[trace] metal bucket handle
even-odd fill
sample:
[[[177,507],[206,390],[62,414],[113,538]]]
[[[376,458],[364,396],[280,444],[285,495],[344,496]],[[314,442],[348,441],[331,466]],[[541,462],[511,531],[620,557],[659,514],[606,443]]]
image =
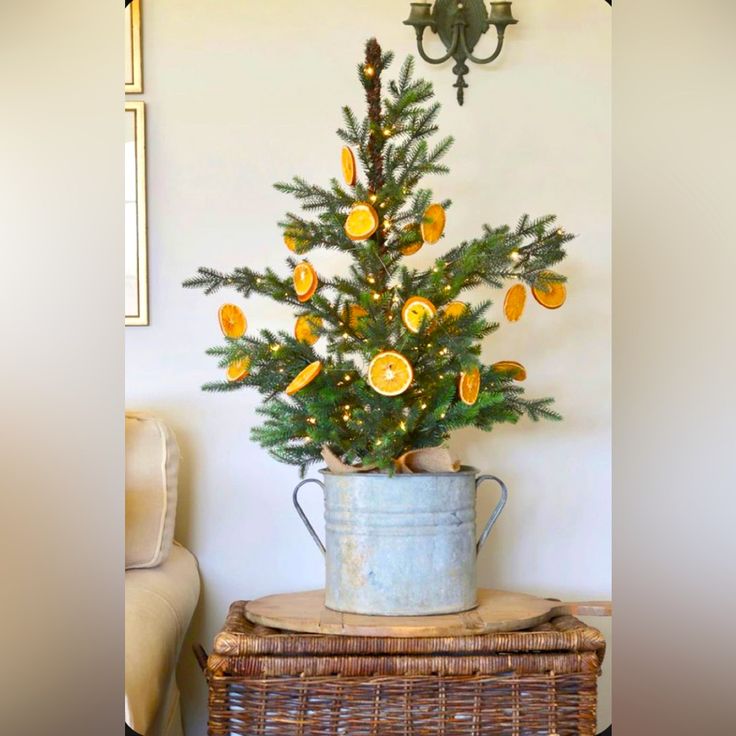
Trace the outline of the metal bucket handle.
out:
[[[310,478],[302,481],[294,488],[292,499],[295,507],[299,516],[313,539],[324,556],[326,553],[326,549],[307,517],[299,503],[297,498],[299,489],[306,484],[311,482],[316,483],[321,487],[324,493],[324,484],[319,480],[314,478]]]
[[[498,518],[506,503],[508,495],[508,491],[504,482],[499,477],[487,474],[478,477],[475,482],[477,490],[481,483],[486,480],[491,480],[495,481],[499,484],[501,491],[501,497],[499,501],[490,516],[478,540],[476,547],[476,554],[479,553],[489,534],[493,526]]]

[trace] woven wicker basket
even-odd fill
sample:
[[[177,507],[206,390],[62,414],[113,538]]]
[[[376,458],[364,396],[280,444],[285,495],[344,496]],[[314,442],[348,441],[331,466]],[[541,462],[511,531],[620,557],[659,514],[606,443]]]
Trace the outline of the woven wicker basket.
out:
[[[568,615],[526,631],[446,638],[390,638],[317,635],[282,632],[253,625],[245,617],[245,602],[232,603],[223,631],[216,636],[213,653],[203,663],[209,687],[209,735],[276,736],[553,736],[594,736],[596,723],[596,682],[606,646],[601,633]]]

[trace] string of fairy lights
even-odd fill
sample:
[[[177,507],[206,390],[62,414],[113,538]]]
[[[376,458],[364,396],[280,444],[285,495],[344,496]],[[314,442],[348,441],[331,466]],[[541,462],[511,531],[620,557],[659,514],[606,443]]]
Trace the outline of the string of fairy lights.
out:
[[[366,382],[372,388],[387,397],[403,393],[414,381],[414,367],[404,356],[404,352],[435,351],[445,365],[451,350],[441,342],[454,337],[445,325],[444,312],[452,303],[461,307],[459,314],[472,307],[464,302],[445,302],[444,295],[479,285],[475,278],[471,278],[472,283],[457,284],[460,274],[450,275],[453,265],[463,258],[462,247],[455,250],[454,258],[436,258],[430,269],[419,273],[419,282],[427,283],[427,273],[440,274],[439,285],[435,279],[431,289],[439,289],[442,314],[426,297],[401,295],[407,284],[394,282],[399,255],[391,252],[390,247],[397,245],[404,256],[413,253],[427,243],[436,243],[444,234],[446,214],[443,205],[431,204],[423,213],[421,225],[416,222],[417,212],[385,213],[391,201],[379,198],[380,191],[369,191],[368,202],[353,203],[344,227],[351,246],[342,249],[352,253],[365,252],[366,243],[377,230],[378,235],[369,251],[370,257],[375,259],[379,271],[366,269],[365,259],[354,256],[362,266],[362,275],[368,288],[370,303],[383,312],[388,322],[394,322],[399,309],[406,331],[388,331],[393,345],[385,345],[380,353],[372,358],[366,374]],[[316,309],[318,324],[315,334],[308,325],[308,342],[311,347],[324,332],[321,312],[337,325],[339,333],[327,345],[335,349],[334,357],[326,354],[321,360],[311,362],[308,356],[289,353],[289,359],[302,359],[308,364],[291,382],[284,392],[291,397],[313,380],[322,370],[324,364],[336,378],[335,386],[354,385],[366,371],[366,363],[369,359],[360,345],[370,340],[359,332],[360,322],[371,314],[359,303],[343,302],[343,312],[339,312],[340,296],[353,296],[344,289],[339,280],[320,279],[310,262],[304,259],[298,264],[288,258],[289,265],[295,264],[293,277],[296,300],[287,289],[281,296],[286,303],[303,308],[319,286],[337,291],[339,300],[333,305],[327,302]],[[394,392],[379,390],[371,380],[371,368],[379,357],[393,354],[404,361],[409,372],[405,385]],[[371,154],[378,167],[377,185],[372,174],[368,176],[371,186],[383,187],[381,149],[383,141],[403,132],[392,122],[385,123],[374,110],[373,122],[379,138],[378,148],[372,148],[376,141],[372,137],[367,150],[360,148],[361,161],[370,165],[367,155]],[[561,228],[544,237],[539,233],[535,242],[516,247],[507,254],[512,267],[493,274],[497,277],[522,280],[529,275],[518,271],[520,266],[529,260],[533,246],[543,245],[548,238],[565,236],[565,231]],[[275,298],[285,283],[268,270],[265,276],[254,274],[255,290]],[[349,401],[337,402],[333,419],[344,424],[364,425],[363,418],[353,416],[357,406]],[[345,147],[342,152],[343,174],[348,185],[355,184],[355,158],[351,149]],[[404,220],[403,230],[416,229],[418,242],[401,247],[390,238]],[[439,208],[441,225],[434,239],[426,238],[424,228],[428,212],[433,208]],[[404,313],[413,299],[424,303],[426,311],[410,326]],[[423,382],[419,382],[412,387],[412,395],[418,397],[418,406],[422,413],[430,409]],[[422,332],[429,320],[438,331],[437,337],[412,345],[411,341]],[[402,405],[396,421],[397,429],[408,432],[409,405]],[[304,252],[294,235],[285,235],[284,239],[288,247],[296,253]],[[409,196],[416,183],[411,181],[407,187],[400,179],[392,184],[405,196]],[[272,358],[278,361],[283,345],[276,341],[267,346]],[[362,208],[356,231],[350,232],[349,221],[357,208]],[[478,395],[479,379],[473,400],[466,400],[462,393],[462,381],[466,374],[460,372],[459,397],[467,404],[474,403]],[[367,63],[362,69],[367,80],[376,77],[376,67]],[[394,367],[389,363],[383,377],[390,382],[395,376]],[[317,417],[305,416],[305,423],[312,428],[318,424]],[[386,438],[380,436],[372,438],[374,446],[380,447]],[[437,381],[444,382],[448,374],[444,371],[436,374]],[[371,413],[371,404],[365,403],[361,407],[364,412]],[[370,223],[369,232],[364,231],[366,213]],[[275,367],[279,374],[285,374],[284,364]],[[313,441],[309,435],[298,438],[307,443]],[[439,414],[439,419],[446,419],[447,410]],[[310,319],[310,314],[302,314],[298,319]],[[240,377],[249,375],[247,365]],[[389,256],[390,266],[384,258],[384,250]],[[232,284],[235,279],[227,278],[224,283]],[[295,218],[295,222],[305,225],[303,220]],[[349,362],[343,362],[345,355],[350,356]],[[346,159],[351,168],[346,171]],[[429,223],[437,225],[430,216]],[[521,309],[525,298],[522,294]],[[403,253],[407,247],[411,253]]]

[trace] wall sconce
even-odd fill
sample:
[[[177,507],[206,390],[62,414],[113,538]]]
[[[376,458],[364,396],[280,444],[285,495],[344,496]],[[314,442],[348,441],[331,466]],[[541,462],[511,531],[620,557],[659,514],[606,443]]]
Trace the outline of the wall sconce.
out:
[[[501,53],[506,27],[519,22],[511,15],[511,2],[490,2],[491,11],[489,16],[483,0],[436,0],[432,11],[430,2],[421,2],[411,3],[410,17],[403,23],[414,27],[416,35],[418,51],[422,59],[432,64],[440,64],[453,57],[456,63],[452,70],[457,79],[453,86],[457,88],[458,103],[462,106],[464,99],[464,88],[469,87],[464,78],[469,72],[466,59],[478,64],[487,64],[496,59]],[[438,34],[448,52],[437,60],[429,57],[424,50],[423,43],[424,30],[428,27]],[[497,43],[495,51],[487,58],[477,58],[471,53],[482,36],[492,25],[496,27]]]

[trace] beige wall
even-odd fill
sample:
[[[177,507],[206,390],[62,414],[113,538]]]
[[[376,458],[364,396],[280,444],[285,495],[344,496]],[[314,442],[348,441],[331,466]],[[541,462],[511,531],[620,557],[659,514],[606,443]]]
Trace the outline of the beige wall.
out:
[[[128,407],[154,410],[176,430],[184,455],[177,537],[198,555],[204,591],[189,639],[208,646],[232,599],[322,586],[322,562],[291,507],[290,492],[297,479],[296,469],[275,463],[247,438],[257,404],[255,392],[220,396],[200,393],[198,386],[218,373],[203,349],[220,341],[215,314],[221,299],[183,290],[179,284],[202,264],[226,269],[242,264],[282,268],[285,251],[275,222],[292,203],[270,185],[295,173],[321,183],[338,172],[340,105],[362,105],[354,68],[369,34],[402,57],[413,50],[413,31],[402,25],[409,3],[385,0],[257,2],[242,0],[155,0],[143,8],[144,79],[147,108],[151,327],[126,329],[126,387]],[[610,8],[601,0],[515,0],[514,11],[521,23],[508,31],[508,44],[499,62],[488,68],[471,67],[465,108],[456,106],[449,64],[434,68],[420,62],[417,70],[433,81],[444,107],[439,124],[458,140],[448,159],[452,174],[433,183],[437,196],[453,198],[446,238],[448,245],[479,232],[482,223],[513,223],[521,213],[556,212],[567,229],[579,233],[563,270],[570,277],[568,304],[554,313],[530,304],[521,322],[505,326],[485,343],[484,358],[515,358],[528,366],[530,394],[555,396],[566,422],[501,427],[489,435],[470,430],[457,433],[451,444],[465,461],[504,478],[510,487],[510,503],[481,556],[481,584],[573,599],[610,597]],[[188,735],[205,733],[206,689],[186,645],[180,671]],[[291,328],[290,313],[255,297],[245,306],[251,327]],[[601,687],[601,726],[611,721],[607,668]],[[339,269],[344,261],[323,252],[314,256],[320,270]],[[313,515],[319,515],[319,498],[306,504]],[[481,515],[491,508],[491,498],[481,498]],[[419,264],[428,262],[430,253],[415,256]]]

